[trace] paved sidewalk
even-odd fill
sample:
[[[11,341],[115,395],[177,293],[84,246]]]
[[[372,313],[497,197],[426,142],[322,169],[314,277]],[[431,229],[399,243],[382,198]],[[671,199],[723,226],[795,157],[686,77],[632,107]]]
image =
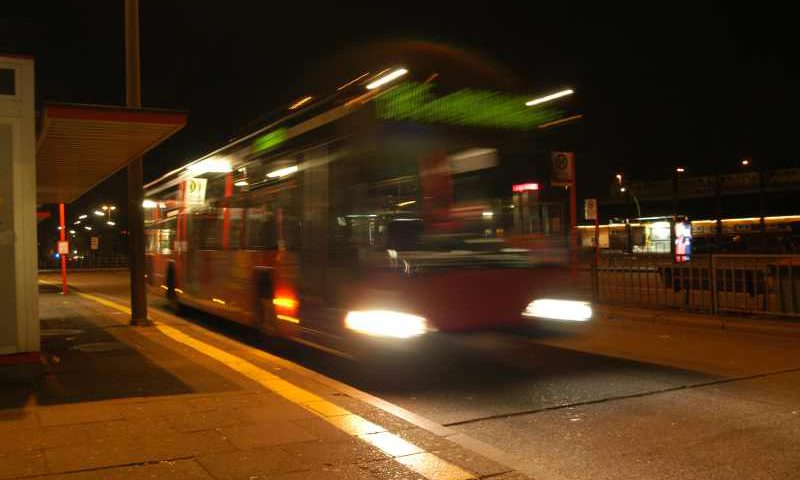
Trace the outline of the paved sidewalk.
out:
[[[332,386],[313,374],[272,356],[220,336],[168,314],[155,313],[156,327],[128,327],[124,307],[99,303],[75,293],[63,297],[53,288],[43,285],[40,304],[44,352],[47,360],[46,375],[37,385],[4,386],[0,393],[0,479],[37,478],[44,480],[173,479],[253,480],[258,479],[411,479],[450,480],[472,478],[507,480],[527,478],[449,440],[442,432],[434,433]]]
[[[609,304],[595,304],[595,319],[611,321],[622,319],[629,320],[723,330],[731,330],[759,334],[800,337],[800,320],[788,317],[768,316],[738,316],[731,314],[716,315],[656,307],[643,307]]]

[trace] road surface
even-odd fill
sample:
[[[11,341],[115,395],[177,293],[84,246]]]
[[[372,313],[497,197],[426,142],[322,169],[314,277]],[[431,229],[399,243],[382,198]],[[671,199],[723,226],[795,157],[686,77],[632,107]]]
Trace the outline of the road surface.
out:
[[[445,354],[430,362],[425,359],[376,373],[374,366],[358,364],[303,348],[261,343],[264,348],[491,445],[518,458],[518,467],[540,479],[800,479],[800,339],[621,320],[596,322],[573,329],[535,328],[525,334],[489,333],[471,336],[462,352]],[[85,272],[71,275],[71,283],[83,290],[128,300],[127,272]],[[250,331],[194,311],[187,318],[245,342],[259,342]],[[150,299],[154,307],[163,308],[164,300]]]

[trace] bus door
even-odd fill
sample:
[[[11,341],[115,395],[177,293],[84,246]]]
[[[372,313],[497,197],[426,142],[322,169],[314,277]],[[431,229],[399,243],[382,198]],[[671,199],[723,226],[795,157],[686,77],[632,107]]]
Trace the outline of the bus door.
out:
[[[329,178],[328,148],[324,146],[305,151],[302,160],[302,247],[299,286],[301,308],[313,311],[326,305],[326,271],[328,260],[328,234]],[[310,322],[317,315],[304,315]]]

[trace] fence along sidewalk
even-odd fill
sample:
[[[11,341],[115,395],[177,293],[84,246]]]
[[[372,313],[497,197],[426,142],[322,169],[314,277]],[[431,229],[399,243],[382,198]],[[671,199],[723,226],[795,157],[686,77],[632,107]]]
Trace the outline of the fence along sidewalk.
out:
[[[672,307],[713,313],[726,312],[741,312],[796,316],[800,316],[800,255],[737,255],[697,255],[686,263],[674,263],[671,256],[651,255],[614,255],[602,257],[599,264],[593,268],[595,291],[595,300],[601,302]]]

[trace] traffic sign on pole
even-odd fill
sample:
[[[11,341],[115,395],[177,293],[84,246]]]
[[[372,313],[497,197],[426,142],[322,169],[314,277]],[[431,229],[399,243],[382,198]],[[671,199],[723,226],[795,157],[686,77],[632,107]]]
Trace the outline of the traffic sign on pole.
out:
[[[585,199],[584,204],[584,215],[586,220],[597,220],[597,199]]]

